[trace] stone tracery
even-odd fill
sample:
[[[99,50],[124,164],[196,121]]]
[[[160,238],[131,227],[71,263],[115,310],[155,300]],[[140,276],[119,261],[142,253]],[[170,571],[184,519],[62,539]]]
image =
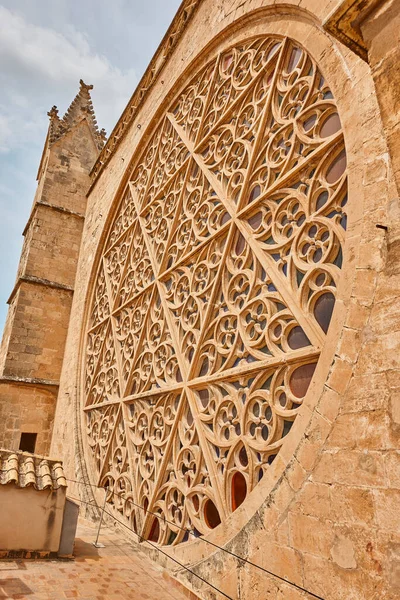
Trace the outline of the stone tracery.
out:
[[[200,71],[183,91],[157,127],[133,171],[110,230],[97,273],[88,323],[85,383],[85,405],[87,436],[98,484],[109,487],[108,500],[139,534],[161,544],[176,544],[188,539],[182,528],[191,529],[197,535],[206,534],[235,510],[263,477],[287,436],[311,381],[332,315],[341,264],[346,221],[345,206],[347,199],[344,140],[332,93],[312,58],[292,40],[274,37],[253,39],[223,52]]]

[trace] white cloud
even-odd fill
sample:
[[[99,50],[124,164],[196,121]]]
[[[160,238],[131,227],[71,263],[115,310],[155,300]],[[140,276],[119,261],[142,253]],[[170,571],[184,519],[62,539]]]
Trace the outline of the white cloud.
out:
[[[138,74],[142,73],[178,8],[181,0],[78,0],[0,0],[0,272],[0,336],[6,313],[5,302],[13,286],[22,243],[22,232],[28,218],[36,186],[35,178],[48,125],[47,111],[56,103],[62,116],[78,90],[80,78],[94,86],[92,97],[99,126],[110,132],[135,88]]]
[[[32,23],[28,17],[0,5],[0,88],[2,92],[0,100],[0,214],[0,336],[6,312],[5,301],[12,289],[22,241],[21,233],[28,217],[35,188],[35,177],[48,125],[47,111],[56,103],[62,116],[78,91],[80,78],[94,86],[92,97],[99,126],[110,132],[135,87],[137,79],[134,70],[122,70],[114,65],[103,55],[94,49],[91,39],[72,24],[64,25],[62,33],[50,27]]]
[[[134,69],[123,71],[111,64],[106,57],[94,51],[87,36],[70,25],[64,33],[30,23],[17,13],[0,6],[0,54],[2,58],[2,71],[0,75],[3,91],[0,109],[0,151],[5,152],[30,140],[34,141],[43,129],[47,111],[53,103],[62,104],[60,114],[65,110],[77,91],[80,77],[94,86],[93,98],[99,125],[110,131],[133,91],[137,80]]]
[[[12,118],[6,116],[3,112],[4,109],[0,105],[0,153],[6,153],[9,149],[9,144],[8,146],[9,141],[12,137],[13,127]]]

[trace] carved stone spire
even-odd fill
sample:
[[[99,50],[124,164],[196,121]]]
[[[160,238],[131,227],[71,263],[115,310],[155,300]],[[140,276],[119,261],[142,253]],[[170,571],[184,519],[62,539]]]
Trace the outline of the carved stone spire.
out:
[[[55,105],[48,113],[50,118],[49,137],[50,144],[61,137],[65,133],[70,130],[85,118],[90,128],[98,150],[101,150],[104,145],[106,138],[106,133],[104,129],[99,131],[95,115],[90,92],[93,88],[93,85],[86,85],[82,79],[80,81],[80,88],[77,94],[67,110],[63,118],[61,120],[58,115],[58,110]]]
[[[54,105],[47,114],[50,118],[49,131],[49,144],[53,143],[55,140],[59,138],[62,132],[62,123],[58,115],[58,108]]]

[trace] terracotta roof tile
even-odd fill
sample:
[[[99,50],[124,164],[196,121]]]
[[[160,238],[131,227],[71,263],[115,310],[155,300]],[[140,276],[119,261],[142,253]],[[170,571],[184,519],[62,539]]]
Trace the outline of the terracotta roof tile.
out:
[[[23,488],[31,486],[38,490],[51,489],[55,490],[61,487],[68,487],[63,470],[62,463],[45,457],[24,452],[18,451],[12,451],[0,448],[0,485],[5,485],[13,483],[18,487]]]

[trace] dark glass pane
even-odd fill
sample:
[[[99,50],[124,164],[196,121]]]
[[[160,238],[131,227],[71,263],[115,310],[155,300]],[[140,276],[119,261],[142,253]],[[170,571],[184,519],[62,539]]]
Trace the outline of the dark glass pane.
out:
[[[192,414],[190,410],[188,410],[186,417],[188,426],[190,427],[193,423],[193,418]]]
[[[298,63],[301,56],[302,52],[300,48],[293,48],[290,57],[288,67],[288,73],[292,72],[294,70]]]
[[[323,191],[318,197],[317,199],[316,206],[316,210],[318,210],[323,206],[325,205],[327,201],[329,196],[327,191]]]
[[[304,347],[310,345],[310,341],[300,326],[296,326],[289,332],[288,337],[288,344],[291,349],[296,349]]]
[[[284,427],[282,435],[282,437],[285,437],[289,432],[293,424],[293,421],[284,420]]]
[[[321,248],[317,248],[313,255],[313,259],[314,263],[316,263],[320,261],[322,257],[322,250]]]
[[[239,234],[238,238],[237,239],[235,250],[236,255],[239,256],[242,252],[245,246],[245,240],[242,234]]]
[[[304,123],[303,126],[305,131],[308,132],[314,125],[316,121],[317,117],[316,115],[313,115],[307,119]]]
[[[331,184],[335,183],[343,174],[346,168],[347,164],[345,151],[343,150],[336,158],[332,163],[328,169],[326,176],[326,181]]]
[[[245,467],[248,465],[248,458],[246,450],[244,446],[243,446],[240,451],[239,454],[239,459],[241,464]]]
[[[335,113],[330,115],[323,124],[320,131],[320,137],[324,138],[333,135],[341,129],[341,123],[338,115],[339,114]]]
[[[201,369],[199,375],[202,376],[206,375],[208,371],[209,366],[207,358],[205,358],[202,364]]]
[[[257,198],[260,194],[261,193],[261,189],[259,185],[256,185],[252,190],[249,197],[249,202],[251,202]]]
[[[197,495],[195,495],[192,498],[192,502],[195,510],[196,512],[199,510],[200,502],[199,504],[199,499]]]
[[[207,407],[209,400],[209,393],[207,389],[203,389],[203,390],[198,391],[198,395],[200,399],[201,403],[204,407]]]
[[[147,538],[151,541],[156,543],[158,542],[160,530],[159,529],[159,521],[157,517],[155,517],[153,521],[149,537]]]
[[[224,212],[222,217],[221,219],[221,223],[222,225],[226,223],[226,222],[230,220],[230,215],[228,214],[230,213]]]
[[[259,212],[250,217],[248,220],[248,222],[253,229],[256,230],[258,229],[262,221],[262,214],[263,213]]]
[[[241,472],[236,472],[232,479],[232,510],[234,511],[242,504],[246,497],[247,493],[247,486],[246,481],[244,477]]]
[[[316,367],[316,363],[313,363],[300,366],[293,372],[290,378],[290,388],[294,396],[298,398],[303,398],[307,391],[311,381],[314,372]]]
[[[213,502],[209,499],[205,503],[204,514],[206,522],[209,528],[214,528],[218,526],[221,522],[221,520],[217,509]]]
[[[177,536],[177,534],[176,533],[171,531],[167,542],[168,545],[172,545]]]
[[[322,330],[326,333],[328,330],[332,315],[333,310],[335,303],[335,298],[331,291],[320,296],[317,300],[314,307],[314,315]]]

